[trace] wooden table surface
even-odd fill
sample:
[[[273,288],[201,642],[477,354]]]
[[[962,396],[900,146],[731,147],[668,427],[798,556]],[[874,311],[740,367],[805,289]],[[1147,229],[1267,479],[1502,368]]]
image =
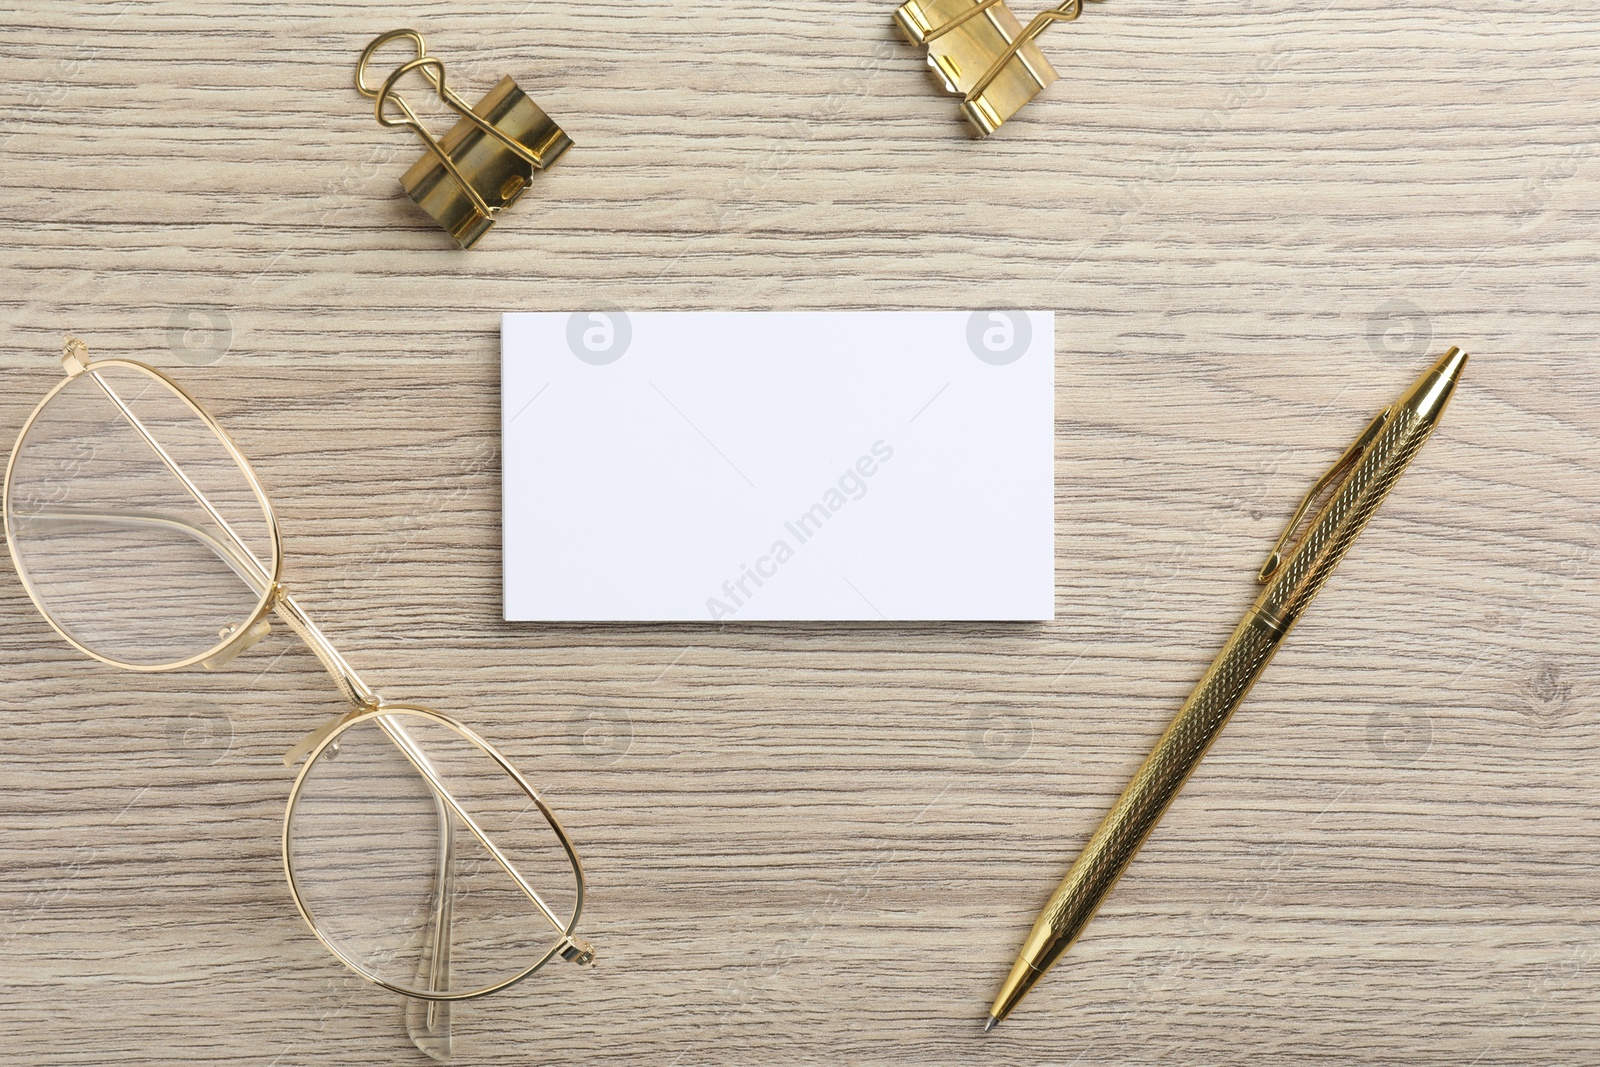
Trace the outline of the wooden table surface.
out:
[[[989,141],[973,141],[889,21],[894,0],[529,4],[19,2],[6,11],[0,87],[1,431],[9,437],[56,379],[61,334],[169,369],[211,406],[257,465],[284,523],[290,584],[342,650],[383,691],[454,711],[504,747],[560,810],[587,864],[598,970],[556,969],[456,1012],[457,1063],[654,1064],[1600,1063],[1600,622],[1600,386],[1597,382],[1600,34],[1587,7],[1553,0],[1444,0],[1426,5],[1113,0],[1043,38],[1063,78]],[[602,302],[628,309],[1047,308],[1057,311],[1057,619],[1049,625],[509,625],[500,621],[497,336],[501,310],[571,310]],[[0,1046],[8,1063],[418,1064],[395,999],[340,968],[295,915],[277,855],[289,745],[340,707],[316,660],[280,632],[223,671],[134,676],[89,661],[56,638],[0,566]],[[979,1021],[1037,909],[1254,593],[1250,577],[1299,495],[1363,424],[1450,343],[1475,354],[1451,412],[1080,942],[1009,1023],[985,1039]],[[461,253],[397,189],[420,144],[376,125],[350,77],[366,40],[400,24],[419,28],[469,100],[511,73],[577,143],[473,252]]]

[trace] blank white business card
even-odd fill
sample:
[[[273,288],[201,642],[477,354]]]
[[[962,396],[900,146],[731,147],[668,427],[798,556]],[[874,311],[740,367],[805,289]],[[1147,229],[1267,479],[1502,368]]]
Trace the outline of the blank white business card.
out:
[[[1035,311],[909,312],[608,312],[508,313],[502,319],[503,551],[505,618],[538,621],[1041,620],[1053,618],[1053,313]]]

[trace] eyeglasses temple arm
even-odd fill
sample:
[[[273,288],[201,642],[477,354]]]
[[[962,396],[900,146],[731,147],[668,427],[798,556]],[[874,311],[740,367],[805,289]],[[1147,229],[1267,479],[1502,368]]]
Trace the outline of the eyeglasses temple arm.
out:
[[[266,579],[253,559],[199,526],[180,518],[153,512],[111,510],[67,507],[55,507],[28,513],[31,521],[91,522],[172,530],[184,534],[208,548],[260,596],[266,592]],[[330,675],[346,700],[359,712],[378,707],[378,697],[308,617],[283,586],[279,585],[271,604],[276,615],[308,645]],[[336,720],[297,745],[285,762],[291,764],[312,747],[337,724]]]
[[[436,791],[433,798],[439,830],[430,943],[420,969],[423,988],[433,992],[448,992],[453,919],[455,831],[451,813]],[[439,1062],[448,1062],[451,1049],[451,1010],[449,1001],[427,1000],[420,1003],[412,1000],[407,1003],[406,1018],[407,1032],[414,1044],[423,1052]]]
[[[156,512],[88,508],[67,505],[47,507],[27,512],[22,516],[31,522],[82,523],[98,523],[171,530],[186,535],[212,551],[243,581],[259,595],[265,590],[265,581],[250,559],[200,527],[180,518]]]
[[[426,755],[394,716],[380,715],[373,720],[391,739],[419,773],[429,782],[436,794],[474,835],[500,866],[513,880],[555,930],[562,935],[565,944],[579,949],[579,962],[590,962],[593,949],[571,934],[577,919],[576,912],[571,922],[563,923],[549,906],[443,783]]]

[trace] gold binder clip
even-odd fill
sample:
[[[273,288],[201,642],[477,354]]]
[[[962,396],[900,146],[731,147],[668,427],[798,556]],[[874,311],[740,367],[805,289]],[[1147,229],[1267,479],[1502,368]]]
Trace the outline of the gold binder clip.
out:
[[[426,54],[422,35],[404,28],[380,35],[365,48],[357,65],[356,86],[363,95],[374,99],[377,122],[387,127],[407,126],[416,131],[430,150],[400,178],[410,198],[444,227],[462,248],[470,248],[525,191],[535,169],[543,170],[553,164],[572,144],[570,138],[507,76],[472,109],[446,86],[443,62]],[[393,91],[397,81],[412,71],[419,71],[430,81],[443,102],[463,116],[439,141],[429,134],[405,100]],[[366,68],[375,52],[386,43],[405,37],[414,42],[417,57],[399,66],[376,89],[366,82]],[[400,109],[399,118],[384,114],[390,100]]]
[[[929,65],[947,92],[963,94],[962,112],[983,137],[992,133],[1059,76],[1034,41],[1053,22],[1075,20],[1081,13],[1083,0],[1063,0],[1056,8],[1040,13],[1024,28],[1003,0],[906,0],[895,12],[895,21],[911,44],[927,46]]]

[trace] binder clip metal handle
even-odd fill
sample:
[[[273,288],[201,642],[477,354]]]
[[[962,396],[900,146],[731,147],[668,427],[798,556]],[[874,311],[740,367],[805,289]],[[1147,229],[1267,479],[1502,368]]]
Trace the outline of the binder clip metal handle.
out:
[[[982,137],[992,133],[1042,90],[1060,77],[1034,41],[1052,24],[1078,19],[1084,0],[1062,0],[1057,7],[1040,13],[1024,27],[1002,0],[907,0],[895,11],[895,21],[910,43],[927,47],[929,66],[947,91],[963,95],[962,112]]]
[[[377,36],[363,51],[356,67],[356,89],[375,101],[375,120],[385,127],[411,127],[429,149],[402,177],[401,183],[409,197],[444,227],[462,248],[470,248],[527,189],[534,171],[549,168],[573,143],[563,130],[507,76],[474,107],[470,107],[447,86],[443,62],[427,54],[424,39],[416,30],[400,29]],[[435,139],[425,128],[410,105],[395,90],[398,81],[415,70],[431,83],[440,100],[463,117],[441,138]],[[368,66],[379,47],[407,38],[415,45],[415,57],[397,67],[376,88],[367,81]]]

